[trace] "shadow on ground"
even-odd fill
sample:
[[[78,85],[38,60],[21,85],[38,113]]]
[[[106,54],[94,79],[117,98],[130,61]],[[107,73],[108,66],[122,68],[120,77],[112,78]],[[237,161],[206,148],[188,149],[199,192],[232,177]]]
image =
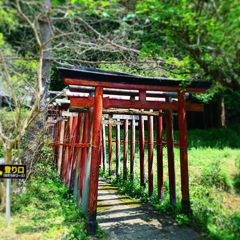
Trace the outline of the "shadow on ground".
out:
[[[108,234],[109,239],[129,240],[138,239],[174,239],[181,240],[199,239],[200,237],[198,233],[191,229],[186,227],[179,227],[174,220],[169,217],[163,216],[148,205],[143,204],[136,200],[131,200],[130,198],[117,194],[117,190],[107,183],[102,179],[100,179],[99,186],[98,213],[98,220],[99,224]]]

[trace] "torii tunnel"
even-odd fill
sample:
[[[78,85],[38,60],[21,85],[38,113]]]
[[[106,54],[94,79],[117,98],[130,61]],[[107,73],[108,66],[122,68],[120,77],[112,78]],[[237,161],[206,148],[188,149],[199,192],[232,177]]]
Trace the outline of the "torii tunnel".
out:
[[[55,106],[49,107],[49,131],[54,135],[54,149],[56,166],[64,183],[72,190],[80,208],[88,217],[88,227],[90,232],[96,231],[96,224],[99,170],[101,166],[105,170],[108,164],[109,174],[133,179],[135,175],[136,152],[139,152],[140,178],[140,185],[148,187],[148,195],[153,196],[154,186],[154,178],[157,177],[157,188],[159,201],[163,198],[163,147],[167,146],[168,179],[170,199],[170,204],[176,205],[176,197],[175,169],[174,156],[174,146],[178,146],[180,151],[180,165],[182,208],[185,212],[190,211],[189,182],[187,140],[186,111],[203,111],[203,104],[193,103],[187,98],[190,94],[204,93],[212,85],[207,81],[190,81],[186,82],[174,79],[164,78],[149,78],[116,72],[110,72],[93,69],[73,69],[59,68],[58,70],[69,90],[66,96],[66,100],[56,100]],[[178,142],[174,142],[172,117],[174,112],[178,114],[178,126],[179,138]],[[155,177],[153,169],[154,156],[153,151],[156,146],[157,154],[156,160],[157,172]],[[166,141],[162,139],[163,119],[165,117]],[[145,160],[144,149],[148,145],[148,156]],[[116,146],[116,154],[114,157],[112,150],[114,142]],[[122,161],[120,155],[120,144],[123,144]],[[124,133],[124,139],[121,139],[121,125]],[[116,139],[112,139],[113,131],[116,131]],[[144,139],[146,130],[148,131],[148,139]],[[106,127],[108,127],[108,135],[106,140]],[[115,165],[113,167],[113,158],[116,157]],[[136,129],[140,136],[136,139]],[[131,130],[131,139],[127,136]],[[130,144],[130,154],[128,152],[129,146]],[[108,150],[108,160],[106,155]]]

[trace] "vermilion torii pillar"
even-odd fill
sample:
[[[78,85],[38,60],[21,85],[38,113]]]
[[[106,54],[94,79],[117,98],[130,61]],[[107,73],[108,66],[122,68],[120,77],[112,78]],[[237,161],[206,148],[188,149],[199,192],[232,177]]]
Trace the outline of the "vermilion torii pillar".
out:
[[[178,116],[179,136],[180,157],[180,161],[181,181],[182,201],[182,208],[184,212],[188,212],[190,211],[190,207],[189,186],[188,165],[187,140],[187,133],[186,118],[185,97],[185,92],[183,91],[178,91]]]
[[[153,185],[153,116],[148,116],[148,190],[149,196],[153,196],[153,190],[154,192]]]
[[[134,115],[131,121],[131,149],[130,164],[130,174],[132,180],[134,178],[135,158],[135,123],[136,125],[135,120],[135,118]]]
[[[170,203],[171,205],[175,206],[176,204],[176,188],[175,171],[174,152],[174,148],[173,129],[173,120],[172,111],[166,111],[166,127],[167,143],[167,147],[168,163],[168,167],[169,185]],[[169,101],[169,99],[166,100]]]
[[[163,149],[162,132],[162,112],[160,109],[159,113],[161,114],[157,117],[156,118],[157,138],[157,177],[158,195],[158,199],[161,200],[162,200],[164,195],[163,182]]]
[[[89,218],[88,227],[89,231],[95,233],[97,224],[96,219],[97,209],[97,205],[98,183],[99,174],[100,156],[100,139],[101,129],[102,119],[103,97],[103,89],[100,87],[96,87],[95,92],[95,100],[93,108],[93,125],[92,146],[91,164],[90,169],[90,180],[89,193],[88,212]]]

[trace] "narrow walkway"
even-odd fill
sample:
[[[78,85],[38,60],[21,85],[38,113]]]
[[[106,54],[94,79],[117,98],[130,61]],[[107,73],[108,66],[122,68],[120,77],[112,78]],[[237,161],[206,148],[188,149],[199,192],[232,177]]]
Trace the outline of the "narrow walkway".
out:
[[[199,234],[187,227],[178,227],[174,221],[170,218],[162,215],[150,207],[142,204],[138,200],[133,200],[124,196],[117,194],[117,190],[109,184],[103,179],[100,179],[99,186],[98,209],[98,221],[101,228],[105,230],[108,234],[109,239],[114,240],[116,239],[121,240],[131,240],[140,239],[147,240],[162,239],[191,240],[200,238]]]

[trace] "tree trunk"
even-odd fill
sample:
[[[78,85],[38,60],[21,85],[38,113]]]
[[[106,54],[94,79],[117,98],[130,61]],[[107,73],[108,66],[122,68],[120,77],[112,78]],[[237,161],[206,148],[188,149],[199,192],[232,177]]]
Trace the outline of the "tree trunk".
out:
[[[10,194],[11,186],[10,188],[11,183],[11,179],[5,179],[4,183],[5,187],[5,192],[6,190],[5,196],[2,196],[2,204],[4,204],[4,198],[6,199],[5,204],[5,210],[6,220],[7,224],[10,224],[10,219],[11,213],[10,208],[11,210],[10,198]],[[4,147],[4,164],[12,164],[12,148],[11,144],[7,144],[6,142],[6,145]]]
[[[23,147],[24,151],[22,157],[22,162],[27,165],[28,169],[32,165],[37,158],[43,143],[42,139],[45,132],[45,127],[47,116],[47,102],[48,92],[50,84],[51,63],[49,59],[51,55],[51,40],[50,42],[51,34],[50,21],[49,16],[51,5],[51,0],[44,0],[42,7],[44,14],[39,18],[39,22],[41,37],[41,43],[42,41],[44,51],[43,52],[42,76],[43,95],[40,104],[40,113],[35,120],[31,125],[26,134],[26,143]]]
[[[12,150],[13,146],[12,148],[11,144],[7,144],[7,142],[5,146],[4,144],[4,164],[12,164]]]
[[[221,102],[221,127],[225,128],[226,126],[226,116],[225,103],[224,98],[222,95]]]

